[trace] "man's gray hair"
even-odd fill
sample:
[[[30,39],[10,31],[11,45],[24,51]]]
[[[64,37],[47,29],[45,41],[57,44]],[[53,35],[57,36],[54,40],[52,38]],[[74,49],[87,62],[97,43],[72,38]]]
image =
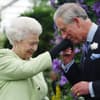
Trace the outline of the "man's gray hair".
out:
[[[8,39],[12,46],[13,45],[14,45],[15,40],[16,41],[20,41],[25,39],[28,35],[32,34],[36,34],[40,35],[42,32],[42,26],[41,25],[36,19],[28,17],[24,17],[20,16],[21,17],[18,17],[13,20],[12,21],[8,27],[6,27],[6,34]]]
[[[65,24],[73,22],[73,18],[78,17],[79,17],[85,20],[89,17],[88,16],[86,12],[79,4],[75,3],[66,3],[62,5],[56,10],[56,11],[54,15],[54,20],[55,22],[57,18],[62,18]]]

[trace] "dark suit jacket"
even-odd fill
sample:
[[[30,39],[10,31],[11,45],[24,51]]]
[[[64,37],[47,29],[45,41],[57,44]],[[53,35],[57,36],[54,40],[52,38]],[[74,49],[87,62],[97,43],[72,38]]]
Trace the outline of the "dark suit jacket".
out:
[[[83,64],[82,65],[84,66],[80,66],[80,68],[79,70],[77,65],[72,65],[69,71],[67,71],[69,72],[65,74],[68,79],[69,79],[70,83],[72,83],[72,85],[76,83],[81,80],[84,81],[93,82],[93,88],[95,95],[95,97],[93,98],[90,97],[90,95],[85,96],[85,100],[100,100],[100,57],[93,60],[92,61],[91,57],[93,53],[96,54],[100,54],[100,27],[99,27],[96,32],[92,42],[91,43],[91,44],[95,42],[98,43],[98,48],[94,50],[93,51],[90,47],[86,56],[86,58]]]
[[[78,66],[79,65],[74,62],[71,67],[67,73],[64,72],[64,74],[67,78],[69,81],[71,85],[73,85],[78,82],[80,81],[81,77],[80,71],[80,67]]]

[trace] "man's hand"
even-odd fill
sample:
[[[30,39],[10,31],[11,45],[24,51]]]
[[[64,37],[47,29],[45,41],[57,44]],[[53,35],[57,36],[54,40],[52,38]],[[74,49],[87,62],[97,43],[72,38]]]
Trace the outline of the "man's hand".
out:
[[[77,96],[84,95],[90,94],[89,93],[89,82],[83,81],[76,83],[71,89],[72,93]]]

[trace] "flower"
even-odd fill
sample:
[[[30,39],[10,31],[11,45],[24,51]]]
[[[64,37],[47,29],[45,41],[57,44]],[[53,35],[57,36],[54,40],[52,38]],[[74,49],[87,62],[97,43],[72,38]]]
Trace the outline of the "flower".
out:
[[[100,16],[100,2],[96,2],[93,6],[93,10],[96,12],[97,16]]]
[[[74,51],[75,54],[80,53],[81,50],[79,48],[75,48]]]
[[[95,42],[90,45],[91,50],[96,50],[98,47],[98,43]]]
[[[62,74],[61,79],[59,82],[60,86],[62,86],[66,84],[67,82],[68,84],[68,82],[67,78],[63,75]]]
[[[55,38],[55,43],[56,45],[60,43],[62,39],[60,35],[57,35]]]
[[[79,3],[84,3],[84,0],[78,0],[81,2]]]
[[[57,73],[58,73],[62,70],[61,69],[60,67],[62,62],[60,61],[62,60],[60,60],[56,58],[56,59],[53,60],[52,65],[52,69]]]

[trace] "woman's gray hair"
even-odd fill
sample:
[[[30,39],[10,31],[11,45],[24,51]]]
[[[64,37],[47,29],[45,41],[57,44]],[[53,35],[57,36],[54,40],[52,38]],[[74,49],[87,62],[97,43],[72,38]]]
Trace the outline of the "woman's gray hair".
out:
[[[13,45],[14,45],[15,40],[16,41],[20,41],[25,39],[28,35],[32,34],[36,34],[40,35],[42,32],[42,26],[41,25],[36,19],[28,17],[24,17],[20,16],[21,17],[18,17],[13,20],[12,21],[8,27],[6,27],[6,34],[8,39],[12,46]]]
[[[79,17],[85,20],[89,17],[88,16],[86,12],[79,4],[75,3],[66,3],[62,5],[56,10],[56,11],[54,15],[54,20],[55,22],[57,18],[62,18],[65,24],[73,22],[73,18],[78,17]]]

